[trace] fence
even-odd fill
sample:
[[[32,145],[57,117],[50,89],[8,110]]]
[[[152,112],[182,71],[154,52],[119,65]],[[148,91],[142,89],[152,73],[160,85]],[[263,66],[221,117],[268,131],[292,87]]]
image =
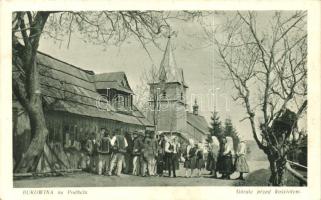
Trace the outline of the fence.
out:
[[[307,167],[295,162],[288,160],[287,161],[286,168],[287,170],[292,176],[293,177],[298,180],[301,186],[306,186],[307,184],[307,178],[306,176],[302,174],[302,172],[307,171]],[[293,169],[292,166],[297,167],[301,169],[301,173],[297,170]]]

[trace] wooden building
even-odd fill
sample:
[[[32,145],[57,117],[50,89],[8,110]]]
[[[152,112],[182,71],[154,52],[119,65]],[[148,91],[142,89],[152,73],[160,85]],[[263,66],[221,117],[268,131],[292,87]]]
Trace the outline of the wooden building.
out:
[[[206,137],[210,134],[208,124],[204,117],[200,115],[198,111],[199,107],[196,101],[192,112],[187,111],[186,92],[188,87],[184,79],[183,69],[178,67],[175,58],[173,49],[171,45],[171,38],[169,37],[167,44],[160,66],[157,79],[150,83],[149,82],[150,90],[150,108],[147,114],[147,118],[152,122],[155,123],[156,132],[177,135],[185,144],[190,138],[197,142],[203,142]]]
[[[101,128],[105,128],[112,133],[116,128],[120,128],[130,133],[136,130],[140,130],[153,129],[153,126],[136,107],[133,103],[133,92],[129,84],[125,73],[123,72],[96,74],[92,71],[88,71],[62,61],[40,52],[37,55],[37,62],[39,67],[41,90],[46,121],[49,132],[48,140],[44,150],[47,157],[41,157],[37,167],[37,171],[44,171],[53,169],[59,169],[78,168],[78,164],[80,153],[84,143],[91,134],[97,134]],[[13,120],[14,160],[19,160],[27,148],[30,142],[30,128],[28,116],[13,94]],[[13,67],[13,79],[20,80],[22,71],[15,64]],[[54,162],[55,166],[50,166]]]

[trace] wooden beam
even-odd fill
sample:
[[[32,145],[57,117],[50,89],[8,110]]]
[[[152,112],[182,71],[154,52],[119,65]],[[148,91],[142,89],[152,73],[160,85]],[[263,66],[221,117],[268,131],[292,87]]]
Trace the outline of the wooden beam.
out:
[[[289,163],[287,161],[286,165],[286,169],[296,178],[302,183],[305,183],[303,184],[307,185],[307,179],[302,175],[296,171],[292,168],[291,167]]]

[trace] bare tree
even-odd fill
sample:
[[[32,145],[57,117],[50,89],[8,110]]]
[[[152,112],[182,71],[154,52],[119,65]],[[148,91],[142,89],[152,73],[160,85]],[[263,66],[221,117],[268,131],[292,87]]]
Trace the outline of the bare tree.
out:
[[[225,69],[226,76],[233,84],[235,88],[236,94],[233,98],[241,102],[244,106],[247,113],[247,118],[251,125],[253,136],[258,146],[267,155],[270,165],[271,173],[270,184],[276,186],[284,184],[285,168],[287,156],[288,152],[295,148],[301,137],[298,130],[297,123],[301,116],[305,113],[307,105],[307,86],[306,82],[307,74],[307,42],[306,19],[306,12],[302,11],[296,12],[275,12],[269,15],[256,12],[247,12],[225,13],[221,16],[222,20],[222,25],[215,25],[215,29],[206,28],[204,29],[207,36],[210,40],[216,46],[219,59],[218,64]]]
[[[44,117],[41,91],[39,81],[39,74],[36,57],[38,49],[39,43],[42,37],[50,37],[59,41],[67,39],[69,46],[71,39],[71,35],[76,32],[80,34],[84,41],[102,45],[121,45],[123,41],[129,38],[134,37],[139,40],[145,50],[146,44],[151,43],[157,46],[157,38],[161,37],[161,32],[168,27],[167,19],[180,19],[187,20],[196,15],[192,12],[169,12],[147,11],[112,11],[90,12],[66,12],[44,11],[33,12],[29,11],[13,12],[12,29],[13,40],[12,44],[13,52],[13,62],[21,71],[20,76],[13,79],[13,92],[23,107],[27,112],[30,119],[30,124],[32,136],[30,145],[15,169],[16,172],[25,172],[34,170],[34,163],[42,152],[48,133]]]
[[[141,77],[141,82],[139,86],[136,90],[136,96],[135,101],[138,106],[145,114],[151,120],[157,131],[157,126],[159,119],[160,112],[162,111],[161,101],[164,99],[163,94],[166,90],[167,86],[164,81],[163,84],[159,79],[159,73],[158,68],[154,65],[148,69],[144,71]]]

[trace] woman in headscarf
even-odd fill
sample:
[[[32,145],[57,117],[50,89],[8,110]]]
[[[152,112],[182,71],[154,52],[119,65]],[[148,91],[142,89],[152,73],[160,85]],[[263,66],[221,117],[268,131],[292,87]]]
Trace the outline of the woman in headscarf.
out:
[[[236,155],[235,170],[240,173],[238,179],[243,180],[244,180],[243,174],[249,172],[249,167],[246,160],[246,145],[245,141],[241,135],[238,135],[238,139],[239,141]]]
[[[217,178],[217,173],[216,175],[217,168],[217,164],[219,151],[220,147],[219,142],[216,136],[213,136],[208,138],[208,148],[209,152],[208,159],[208,166],[207,170],[211,171],[211,174],[213,178]]]
[[[185,173],[185,177],[190,177],[191,177],[195,168],[196,164],[196,157],[195,152],[196,154],[196,148],[194,144],[194,140],[190,138],[189,140],[189,144],[188,144],[184,153],[185,162],[184,163]],[[189,176],[188,175],[188,171],[190,168],[190,172],[191,171]]]
[[[220,172],[222,175],[221,179],[230,179],[230,176],[233,172],[233,164],[232,160],[233,148],[233,140],[231,137],[227,137],[222,139],[222,144],[224,144],[224,148],[223,150],[221,159],[222,159],[221,167]]]

